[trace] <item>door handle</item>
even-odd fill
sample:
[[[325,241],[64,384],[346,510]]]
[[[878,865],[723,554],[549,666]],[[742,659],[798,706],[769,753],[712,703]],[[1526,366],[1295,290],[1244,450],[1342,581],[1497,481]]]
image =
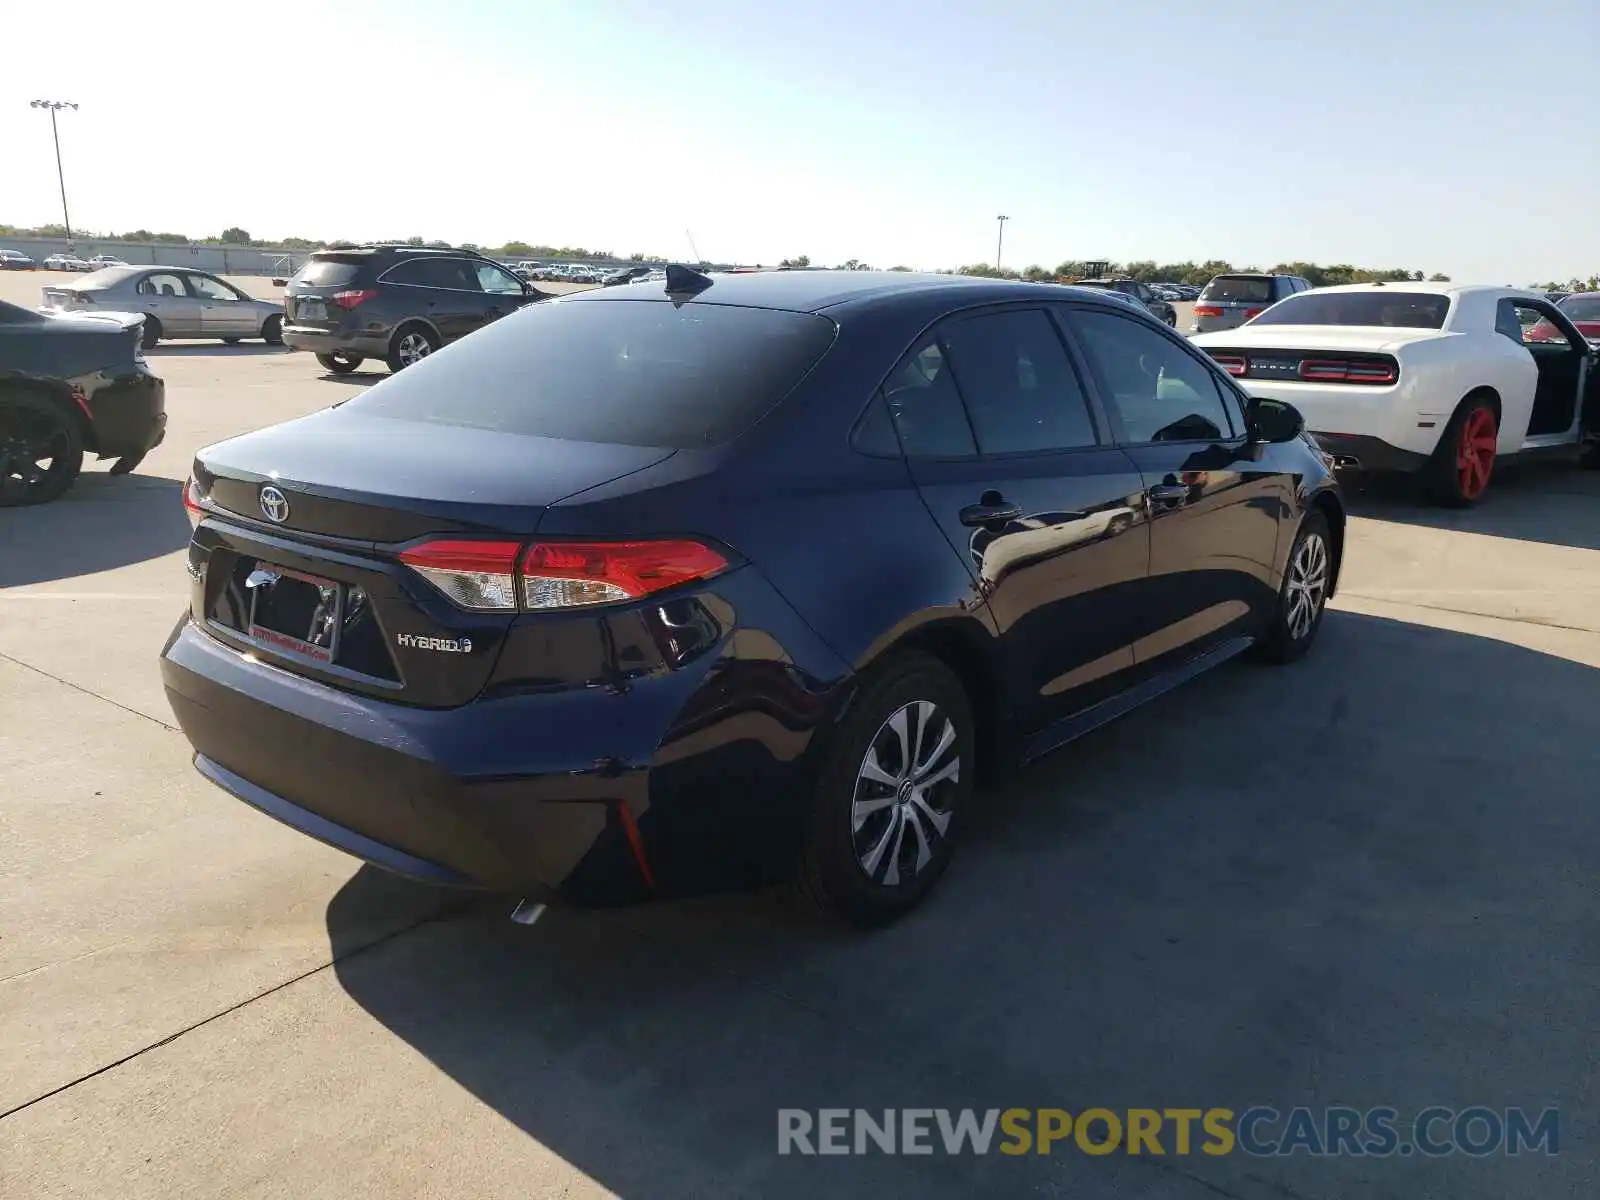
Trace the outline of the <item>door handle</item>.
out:
[[[965,526],[978,527],[1002,523],[1018,519],[1023,514],[1020,505],[1010,503],[1003,500],[964,506],[959,513],[959,520]]]
[[[1190,492],[1189,487],[1177,484],[1164,484],[1153,485],[1147,490],[1146,494],[1153,503],[1169,506],[1181,503],[1188,499]]]

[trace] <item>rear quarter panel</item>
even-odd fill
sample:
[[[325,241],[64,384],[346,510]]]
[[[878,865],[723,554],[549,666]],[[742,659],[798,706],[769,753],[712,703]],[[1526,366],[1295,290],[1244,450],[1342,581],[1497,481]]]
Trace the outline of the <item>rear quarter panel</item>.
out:
[[[1516,453],[1526,436],[1537,385],[1538,370],[1529,352],[1500,333],[1473,331],[1415,343],[1400,348],[1401,376],[1407,391],[1409,412],[1424,422],[1435,421],[1432,429],[1420,429],[1414,421],[1404,447],[1431,452],[1462,399],[1475,390],[1490,388],[1499,396],[1501,414],[1497,448],[1499,454]]]

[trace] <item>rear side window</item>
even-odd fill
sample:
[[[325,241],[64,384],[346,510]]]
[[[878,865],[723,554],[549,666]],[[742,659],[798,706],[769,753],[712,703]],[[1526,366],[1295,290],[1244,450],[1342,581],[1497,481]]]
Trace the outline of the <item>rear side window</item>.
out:
[[[882,387],[883,398],[907,457],[969,457],[977,454],[977,444],[943,350],[935,338],[929,335],[912,348]]]
[[[344,409],[364,416],[468,427],[520,435],[606,443],[686,449],[723,443],[740,435],[783,398],[833,344],[834,322],[814,314],[699,303],[678,306],[666,301],[557,301],[535,304],[491,324],[459,343],[414,365],[347,402]]]
[[[1374,289],[1369,291],[1347,292],[1314,291],[1289,297],[1256,318],[1252,325],[1325,325],[1430,329],[1442,329],[1449,310],[1449,297],[1445,295]]]
[[[1036,453],[1092,446],[1098,443],[1084,393],[1050,317],[1042,310],[1014,310],[955,321],[941,328],[939,337],[967,409],[980,454]]]
[[[1203,300],[1269,303],[1274,299],[1273,279],[1269,277],[1243,276],[1218,276],[1209,282],[1199,298]]]
[[[310,286],[339,286],[355,280],[366,260],[360,260],[312,257],[293,278],[295,282]]]

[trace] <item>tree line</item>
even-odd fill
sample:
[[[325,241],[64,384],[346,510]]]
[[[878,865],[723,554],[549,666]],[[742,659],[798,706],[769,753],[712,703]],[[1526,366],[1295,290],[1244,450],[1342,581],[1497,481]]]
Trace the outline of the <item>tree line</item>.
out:
[[[1264,269],[1252,265],[1238,268],[1228,261],[1158,263],[1152,260],[1105,264],[1068,260],[1051,268],[1037,264],[1018,269],[982,263],[969,264],[942,273],[998,278],[1067,282],[1088,277],[1098,269],[1117,277],[1152,282],[1203,285],[1216,275],[1241,271],[1254,272]],[[272,240],[256,239],[242,227],[228,227],[216,235],[193,239],[186,234],[139,229],[121,233],[93,233],[79,229],[76,236],[84,240],[184,245],[235,245],[301,251],[348,248],[363,243],[288,237]],[[1450,281],[1448,274],[1411,269],[1359,267],[1348,264],[1323,265],[1299,261],[1275,264],[1265,271],[1301,276],[1317,287],[1366,282]],[[497,247],[466,243],[461,247],[501,258],[548,258],[659,264],[670,260],[664,256],[635,251],[623,257],[606,250],[511,241]],[[1566,281],[1531,282],[1527,287],[1539,290],[1600,291],[1600,272],[1584,278],[1576,275]],[[29,228],[0,224],[0,237],[66,238],[68,230],[59,223]],[[414,236],[377,240],[423,247],[451,247],[450,242]],[[809,268],[813,262],[808,254],[780,260],[779,267]],[[835,265],[837,269],[873,269],[854,258]],[[888,270],[911,271],[909,266],[897,265]]]

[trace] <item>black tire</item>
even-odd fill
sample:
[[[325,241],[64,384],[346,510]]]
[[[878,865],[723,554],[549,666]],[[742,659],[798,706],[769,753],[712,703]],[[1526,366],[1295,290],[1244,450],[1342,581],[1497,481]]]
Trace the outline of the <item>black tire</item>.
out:
[[[238,337],[224,337],[219,340],[225,345],[237,345],[242,339]]]
[[[1493,400],[1480,391],[1468,395],[1458,406],[1441,436],[1432,457],[1424,469],[1426,492],[1433,501],[1446,507],[1467,508],[1481,500],[1492,478],[1495,462],[1492,454],[1480,477],[1474,475],[1469,483],[1469,473],[1460,465],[1465,440],[1470,440],[1483,429],[1485,420],[1490,423],[1494,434],[1498,435],[1500,413]]]
[[[414,322],[400,327],[392,337],[386,357],[386,362],[391,372],[397,372],[439,349],[440,342],[438,336],[426,325]]]
[[[363,358],[338,352],[334,353],[317,353],[315,357],[319,364],[330,374],[343,375],[353,372],[364,362]]]
[[[1591,470],[1600,470],[1600,436],[1585,441],[1580,445],[1578,461],[1581,468]]]
[[[267,318],[263,326],[261,335],[265,343],[270,346],[281,346],[283,342],[283,317],[279,314],[273,314]]]
[[[1289,663],[1305,655],[1314,641],[1325,614],[1329,587],[1333,584],[1334,546],[1327,519],[1321,511],[1313,508],[1303,519],[1286,562],[1284,580],[1269,627],[1256,648],[1258,657],[1277,664]],[[1296,603],[1297,592],[1311,607],[1309,622],[1305,621],[1303,611]],[[1313,582],[1318,561],[1321,565],[1320,582]],[[1308,546],[1314,539],[1320,544],[1320,552]],[[1316,588],[1314,595],[1307,596],[1307,588]]]
[[[67,411],[44,397],[28,394],[0,396],[0,508],[48,503],[65,493],[81,471],[84,451],[80,425]],[[39,463],[47,458],[50,465],[41,468]]]
[[[896,654],[865,680],[823,751],[796,883],[797,890],[822,913],[860,928],[876,927],[893,921],[917,906],[935,886],[951,859],[963,810],[970,801],[976,769],[976,736],[970,700],[957,677],[940,660],[918,651]],[[916,775],[906,770],[904,746],[912,746],[911,765],[922,759],[924,776],[936,780],[922,788],[914,786]],[[940,746],[947,725],[952,737],[938,754],[929,753]],[[856,821],[857,800],[868,807]],[[873,768],[884,778],[880,781],[868,777]],[[905,718],[897,732],[895,717]]]
[[[158,319],[153,316],[147,315],[144,322],[141,345],[144,350],[149,350],[155,348],[161,338],[162,330],[161,324]]]

